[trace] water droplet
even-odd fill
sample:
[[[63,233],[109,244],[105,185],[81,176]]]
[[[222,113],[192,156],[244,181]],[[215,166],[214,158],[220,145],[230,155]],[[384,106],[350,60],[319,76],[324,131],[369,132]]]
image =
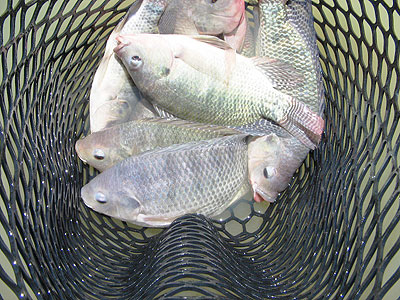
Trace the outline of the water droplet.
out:
[[[15,265],[17,264],[17,261],[15,259],[12,264]]]

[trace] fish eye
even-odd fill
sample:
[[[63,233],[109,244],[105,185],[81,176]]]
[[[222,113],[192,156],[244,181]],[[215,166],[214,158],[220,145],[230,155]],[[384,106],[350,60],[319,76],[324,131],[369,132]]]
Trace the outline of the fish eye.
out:
[[[105,153],[100,149],[95,149],[93,152],[93,156],[98,160],[103,160],[105,157]]]
[[[95,197],[95,200],[100,203],[107,203],[107,199],[105,195],[103,193],[99,192],[97,192],[94,197]]]
[[[132,69],[136,70],[136,69],[140,68],[140,67],[143,63],[141,57],[140,57],[136,55],[134,56],[132,56],[130,62]]]
[[[275,168],[271,167],[267,167],[263,169],[263,173],[264,177],[268,179],[274,176],[276,172]]]

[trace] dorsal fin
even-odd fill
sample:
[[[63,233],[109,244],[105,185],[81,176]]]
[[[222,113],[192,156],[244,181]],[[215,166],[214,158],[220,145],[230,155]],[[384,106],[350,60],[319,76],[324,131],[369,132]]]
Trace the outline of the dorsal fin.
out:
[[[214,132],[222,136],[227,136],[231,135],[240,134],[240,132],[232,128],[228,128],[223,126],[206,124],[194,122],[189,121],[180,119],[174,119],[154,118],[145,118],[134,122],[141,123],[154,123],[163,124],[180,127],[185,128],[189,128],[203,131]]]
[[[228,43],[214,36],[204,35],[192,35],[190,37],[198,41],[212,45],[223,50],[233,50],[235,51]]]
[[[302,74],[289,64],[279,60],[265,57],[253,57],[251,59],[258,70],[269,78],[275,88],[279,90],[288,90],[292,89],[304,81],[304,77]]]

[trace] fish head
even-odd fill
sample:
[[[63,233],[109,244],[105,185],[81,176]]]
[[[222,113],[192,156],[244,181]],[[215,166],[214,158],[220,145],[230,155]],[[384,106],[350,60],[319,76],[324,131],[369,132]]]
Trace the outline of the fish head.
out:
[[[84,138],[77,141],[75,145],[76,152],[81,160],[86,163],[92,166],[100,171],[103,171],[109,168],[117,162],[121,160],[121,147],[118,142],[119,140],[119,132],[114,130],[112,128],[108,129],[92,133]]]
[[[233,31],[238,27],[243,17],[244,19],[245,7],[244,0],[202,0],[197,3],[198,4],[193,6],[193,12],[192,19],[199,33],[204,34],[214,35],[231,33]]]
[[[280,173],[283,166],[281,164],[281,158],[280,156],[285,149],[283,144],[278,136],[272,133],[271,134],[257,138],[256,138],[249,143],[248,150],[248,158],[249,178],[253,189],[255,201],[260,202],[263,200],[270,202],[274,202],[279,193],[282,189],[282,185]]]
[[[109,172],[105,172],[97,176],[93,179],[81,189],[81,196],[86,206],[100,213],[123,220],[134,222],[142,209],[140,202],[130,195],[123,183],[119,182],[117,176],[114,174],[105,174],[107,173],[111,173],[116,170],[109,170]]]
[[[120,58],[136,85],[141,88],[141,91],[147,87],[150,88],[153,81],[169,75],[174,59],[174,54],[170,44],[163,38],[159,35],[149,34],[133,34],[120,36],[116,37],[118,44],[114,49],[115,54]]]

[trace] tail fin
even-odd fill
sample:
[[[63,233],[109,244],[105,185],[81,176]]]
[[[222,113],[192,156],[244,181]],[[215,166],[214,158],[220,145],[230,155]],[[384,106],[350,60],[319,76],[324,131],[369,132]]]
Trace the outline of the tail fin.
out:
[[[316,148],[320,140],[324,127],[324,120],[316,113],[311,110],[303,103],[292,98],[291,104],[284,119],[280,120],[278,123],[290,133],[301,141],[305,145],[311,149]]]

